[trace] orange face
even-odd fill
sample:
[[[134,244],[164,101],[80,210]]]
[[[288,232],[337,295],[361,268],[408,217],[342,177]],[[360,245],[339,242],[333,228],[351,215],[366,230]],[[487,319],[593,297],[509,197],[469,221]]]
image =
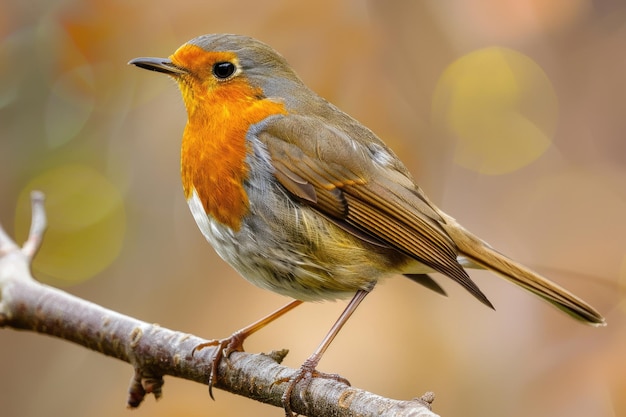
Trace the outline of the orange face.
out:
[[[179,48],[170,58],[175,65],[185,69],[187,73],[177,77],[183,98],[190,115],[201,105],[205,105],[206,100],[217,103],[223,102],[227,103],[260,93],[253,90],[242,77],[232,76],[228,79],[222,80],[215,77],[213,70],[215,64],[222,62],[229,62],[238,67],[238,61],[236,55],[231,52],[207,52],[195,45],[186,44]]]

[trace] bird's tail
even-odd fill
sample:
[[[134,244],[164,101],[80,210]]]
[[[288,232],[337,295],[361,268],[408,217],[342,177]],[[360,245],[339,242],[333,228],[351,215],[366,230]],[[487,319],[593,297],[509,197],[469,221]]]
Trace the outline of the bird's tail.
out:
[[[444,215],[446,219],[446,224],[442,224],[457,246],[460,254],[477,265],[497,273],[517,285],[537,295],[574,318],[581,321],[594,326],[602,326],[606,324],[604,318],[594,308],[578,297],[556,284],[500,253],[462,227],[451,217]]]

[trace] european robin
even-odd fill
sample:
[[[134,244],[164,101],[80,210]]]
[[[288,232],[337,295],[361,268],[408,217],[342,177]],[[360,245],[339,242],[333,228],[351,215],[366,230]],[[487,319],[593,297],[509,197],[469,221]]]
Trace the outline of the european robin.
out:
[[[234,350],[242,350],[243,339],[304,301],[353,298],[319,347],[290,380],[282,400],[289,415],[290,396],[297,382],[316,376],[331,377],[315,370],[320,358],[348,318],[381,278],[398,273],[443,294],[443,290],[427,273],[438,272],[459,283],[483,304],[494,307],[469,276],[464,268],[487,268],[547,301],[574,318],[596,326],[605,325],[604,318],[585,301],[492,248],[430,202],[398,157],[369,129],[310,90],[279,53],[257,39],[229,34],[210,34],[191,39],[168,58],[138,58],[129,62],[139,67],[169,75],[178,82],[189,118],[182,138],[181,169],[184,194],[200,230],[221,257],[249,281],[261,287],[296,299],[267,317],[218,342],[208,385],[215,383],[217,362]]]

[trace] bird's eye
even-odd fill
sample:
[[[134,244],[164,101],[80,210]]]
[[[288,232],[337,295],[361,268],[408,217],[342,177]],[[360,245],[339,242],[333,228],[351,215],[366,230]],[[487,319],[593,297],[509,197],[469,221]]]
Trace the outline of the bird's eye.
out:
[[[230,62],[218,62],[213,65],[212,73],[219,79],[225,79],[229,77],[234,73],[236,68],[234,64]]]

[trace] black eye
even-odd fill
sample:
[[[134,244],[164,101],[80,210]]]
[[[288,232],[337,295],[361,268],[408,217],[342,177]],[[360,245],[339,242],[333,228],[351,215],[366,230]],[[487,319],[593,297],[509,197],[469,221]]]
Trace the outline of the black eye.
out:
[[[225,79],[229,77],[234,73],[236,68],[234,64],[230,62],[219,62],[214,64],[212,69],[213,73],[217,78],[221,79]]]

